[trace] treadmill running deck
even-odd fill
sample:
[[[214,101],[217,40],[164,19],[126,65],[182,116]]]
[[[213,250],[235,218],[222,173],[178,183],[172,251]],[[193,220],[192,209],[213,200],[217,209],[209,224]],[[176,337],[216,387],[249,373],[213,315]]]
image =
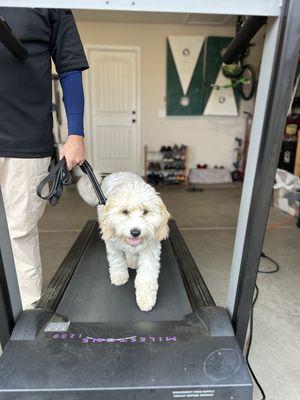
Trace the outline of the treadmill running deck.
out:
[[[163,241],[161,260],[161,269],[159,279],[159,288],[156,305],[153,310],[147,313],[140,311],[136,303],[134,288],[135,271],[131,270],[130,279],[126,285],[117,287],[111,284],[109,274],[104,241],[100,239],[99,231],[95,225],[90,241],[65,292],[56,313],[65,317],[71,322],[105,322],[162,321],[182,320],[184,316],[192,311],[180,274],[170,241]]]

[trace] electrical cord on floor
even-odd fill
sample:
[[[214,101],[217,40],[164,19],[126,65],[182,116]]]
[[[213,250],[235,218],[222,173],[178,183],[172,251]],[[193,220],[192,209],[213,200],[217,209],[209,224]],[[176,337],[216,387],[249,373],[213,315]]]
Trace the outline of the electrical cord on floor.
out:
[[[246,354],[245,358],[250,372],[254,381],[256,384],[260,392],[262,397],[261,400],[266,400],[266,396],[264,391],[255,374],[250,364],[249,359],[250,350],[252,343],[253,338],[254,314],[254,307],[259,295],[259,289],[257,284],[255,284],[255,291],[253,300],[250,314],[249,329],[248,348],[247,346]],[[270,270],[265,271],[258,269],[258,273],[270,274],[278,272],[280,269],[280,265],[273,259],[262,252],[261,253],[261,258],[264,258],[272,262],[275,266],[275,268]]]
[[[264,258],[268,260],[274,264],[275,266],[275,268],[271,270],[266,270],[266,271],[259,269],[258,271],[259,273],[270,274],[278,272],[280,270],[280,266],[279,265],[275,260],[261,252],[261,258]]]
[[[257,300],[259,294],[259,290],[257,284],[255,286],[255,291],[254,298],[252,304],[250,316],[249,335],[248,345],[245,358],[249,369],[253,379],[255,382],[262,396],[262,400],[266,400],[266,396],[264,391],[255,374],[251,367],[249,360],[249,355],[253,337],[253,329],[254,311],[254,307]]]

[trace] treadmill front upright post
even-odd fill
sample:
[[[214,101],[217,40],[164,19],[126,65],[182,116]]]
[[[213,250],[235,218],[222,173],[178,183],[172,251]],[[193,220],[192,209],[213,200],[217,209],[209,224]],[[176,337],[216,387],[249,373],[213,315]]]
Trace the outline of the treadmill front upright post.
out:
[[[233,254],[227,298],[227,309],[231,317],[233,316],[237,293],[241,268],[241,264],[243,253],[251,200],[254,184],[256,168],[263,130],[264,115],[266,114],[268,96],[272,82],[272,73],[274,64],[276,47],[279,29],[279,18],[269,25],[264,45],[255,105],[248,152],[246,168],[241,199]]]
[[[233,325],[239,345],[243,350],[245,342],[259,265],[272,195],[273,188],[287,113],[292,92],[297,63],[300,44],[300,4],[298,0],[286,0],[283,4],[281,17],[277,19],[269,29],[265,43],[252,129],[246,173],[243,190],[238,222],[228,294],[227,308],[232,318]]]

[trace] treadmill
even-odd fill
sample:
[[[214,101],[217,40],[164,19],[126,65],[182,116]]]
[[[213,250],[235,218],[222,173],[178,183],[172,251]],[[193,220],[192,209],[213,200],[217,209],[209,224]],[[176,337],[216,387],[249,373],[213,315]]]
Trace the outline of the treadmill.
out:
[[[2,197],[0,189],[0,341],[3,351],[0,360],[0,399],[11,400],[88,400],[100,399],[151,400],[183,399],[244,400],[252,399],[252,384],[242,353],[246,338],[258,268],[272,194],[272,189],[289,105],[287,100],[292,93],[294,77],[298,61],[300,30],[300,4],[298,0],[284,0],[281,5],[275,2],[246,1],[232,7],[231,2],[220,2],[218,13],[266,16],[274,16],[267,29],[257,92],[257,106],[255,110],[236,236],[228,293],[227,309],[216,306],[186,245],[174,221],[170,222],[170,238],[162,245],[162,262],[157,303],[152,311],[143,314],[136,306],[132,278],[124,287],[113,287],[109,280],[104,244],[99,236],[96,221],[89,221],[55,275],[36,308],[28,311],[22,311],[21,303]],[[228,62],[247,45],[260,22],[254,18],[245,22],[241,31],[227,48]],[[0,18],[0,41],[20,60],[27,58],[26,50]],[[216,13],[214,3],[199,1],[185,5],[185,13]],[[164,3],[164,11],[180,12],[179,2]],[[145,1],[143,11],[162,11],[161,7]],[[122,8],[140,10],[140,5],[133,3]],[[115,10],[120,2],[116,1],[110,8]],[[70,0],[70,7],[79,5]],[[85,5],[90,6],[92,1],[86,0]]]
[[[116,287],[111,285],[104,241],[100,237],[97,221],[92,220],[87,223],[47,288],[35,309],[23,312],[17,322],[7,345],[0,359],[0,399],[54,400],[59,399],[131,399],[185,399],[190,398],[237,399],[252,400],[252,383],[242,353],[234,335],[228,314],[224,308],[216,306],[174,221],[170,221],[170,238],[163,242],[157,304],[150,313],[140,311],[135,301],[134,282],[134,270],[127,285]]]

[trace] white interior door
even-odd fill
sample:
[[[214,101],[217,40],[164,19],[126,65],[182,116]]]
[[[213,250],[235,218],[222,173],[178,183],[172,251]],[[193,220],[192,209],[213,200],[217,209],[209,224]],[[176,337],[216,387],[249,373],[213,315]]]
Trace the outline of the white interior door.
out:
[[[138,53],[136,49],[90,48],[87,52],[90,66],[88,79],[90,126],[91,133],[89,146],[91,153],[94,169],[106,173],[121,171],[129,171],[140,172],[140,152],[138,102]]]

